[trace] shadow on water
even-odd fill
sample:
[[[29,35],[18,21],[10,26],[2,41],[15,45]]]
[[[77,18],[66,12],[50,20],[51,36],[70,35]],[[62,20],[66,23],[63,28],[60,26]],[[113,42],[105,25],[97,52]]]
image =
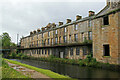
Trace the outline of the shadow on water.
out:
[[[99,69],[87,67],[82,67],[75,65],[63,64],[57,63],[47,62],[32,60],[25,60],[11,59],[22,63],[28,64],[32,66],[39,67],[37,68],[47,69],[60,74],[67,75],[73,78],[120,78],[120,73],[118,72],[111,71],[107,70]]]

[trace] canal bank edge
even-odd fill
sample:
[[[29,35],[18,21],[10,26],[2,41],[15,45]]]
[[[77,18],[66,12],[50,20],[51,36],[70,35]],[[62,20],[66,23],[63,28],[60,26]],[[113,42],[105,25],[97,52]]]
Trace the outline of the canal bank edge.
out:
[[[52,71],[39,68],[28,65],[15,61],[6,59],[4,57],[4,60],[8,61],[8,62],[22,66],[28,68],[39,72],[47,76],[49,76],[49,77],[54,79],[57,80],[65,79],[66,80],[66,79],[69,80],[76,80],[78,79],[74,79],[67,76],[61,75],[57,73],[53,72]]]

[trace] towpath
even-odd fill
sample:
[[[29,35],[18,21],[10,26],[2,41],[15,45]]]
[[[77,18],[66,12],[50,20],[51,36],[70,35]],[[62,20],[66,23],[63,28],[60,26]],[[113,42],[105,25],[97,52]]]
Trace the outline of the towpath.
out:
[[[28,68],[15,64],[8,62],[7,62],[9,66],[17,71],[22,73],[23,74],[30,77],[31,78],[32,78],[36,80],[55,80],[41,73],[34,70],[32,70]]]

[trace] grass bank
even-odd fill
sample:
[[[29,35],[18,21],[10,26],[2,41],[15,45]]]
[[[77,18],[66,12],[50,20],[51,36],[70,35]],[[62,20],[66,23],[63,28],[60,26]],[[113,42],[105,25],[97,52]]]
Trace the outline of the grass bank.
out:
[[[7,80],[7,78],[29,78],[30,77],[26,76],[19,72],[8,66],[8,65],[3,59],[2,62],[2,78],[5,80],[6,79]],[[11,80],[12,80],[13,79],[11,79]]]
[[[51,77],[49,78],[54,78],[56,80],[75,80],[77,79],[73,79],[67,76],[61,75],[57,73],[52,72],[52,71],[39,68],[28,65],[15,61],[6,59],[3,59],[11,63],[15,64],[26,67],[27,68],[37,71],[45,75]]]

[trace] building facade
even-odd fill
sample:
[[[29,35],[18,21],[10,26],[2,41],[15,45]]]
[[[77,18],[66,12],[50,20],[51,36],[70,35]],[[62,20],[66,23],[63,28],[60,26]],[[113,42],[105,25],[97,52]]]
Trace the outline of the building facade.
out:
[[[20,39],[21,46],[19,49],[19,51],[28,55],[36,57],[48,57],[51,55],[53,55],[60,58],[75,59],[85,59],[87,55],[92,54],[93,54],[93,57],[97,59],[96,60],[101,62],[115,64],[120,64],[120,21],[120,1],[118,2],[107,2],[107,4],[104,9],[103,9],[97,14],[96,15],[93,11],[89,11],[89,16],[84,18],[82,18],[82,16],[77,15],[75,21],[72,21],[69,19],[66,20],[66,24],[62,24],[64,23],[60,21],[58,25],[54,23],[50,23],[45,27],[40,28],[42,29],[37,29],[37,31],[32,31],[29,36],[24,37]]]

